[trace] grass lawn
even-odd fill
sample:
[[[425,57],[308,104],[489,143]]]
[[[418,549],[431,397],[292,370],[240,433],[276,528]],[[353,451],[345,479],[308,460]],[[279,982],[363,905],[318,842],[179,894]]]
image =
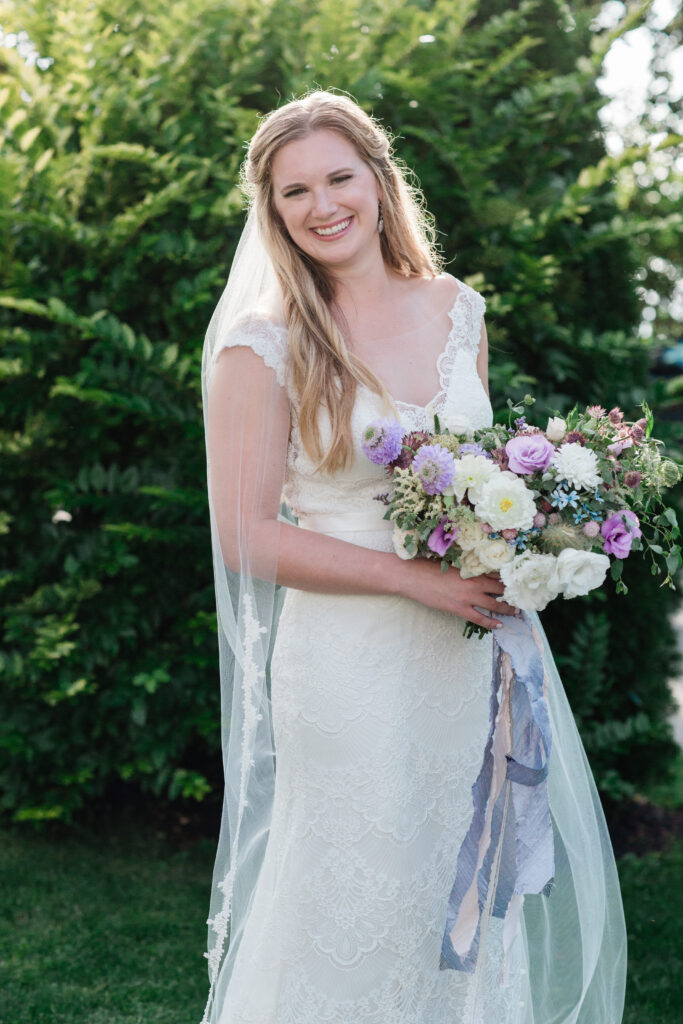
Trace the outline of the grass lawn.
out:
[[[0,1024],[199,1024],[208,990],[205,949],[213,845],[203,842],[189,852],[173,850],[153,831],[62,839],[15,829],[0,832],[0,875],[3,893],[0,902]]]
[[[27,830],[7,829],[0,833],[0,872],[3,893],[0,908],[0,1024],[199,1024],[208,987],[203,953],[214,843],[202,841],[186,851],[174,850],[148,826],[121,834],[57,838]],[[683,976],[680,918],[680,884],[683,866],[683,844],[663,854],[625,855],[619,862],[629,934],[629,984],[624,1024],[669,1024],[682,1019],[680,981]]]

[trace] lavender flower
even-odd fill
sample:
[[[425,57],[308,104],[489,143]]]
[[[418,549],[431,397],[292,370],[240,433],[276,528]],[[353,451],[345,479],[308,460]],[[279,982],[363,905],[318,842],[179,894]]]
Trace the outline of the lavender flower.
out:
[[[427,542],[428,548],[443,557],[455,539],[455,535],[458,531],[457,527],[444,517],[430,535]]]
[[[616,558],[623,559],[629,555],[633,540],[642,536],[640,525],[637,515],[632,510],[619,510],[602,523],[601,532],[604,539],[604,549],[606,554],[613,554]]]
[[[452,454],[438,444],[423,446],[413,460],[413,470],[419,478],[426,493],[431,495],[442,493],[453,481],[455,474],[455,463]]]
[[[516,474],[532,474],[538,471],[542,472],[546,470],[555,451],[554,445],[541,433],[536,434],[522,435],[512,438],[506,442],[505,449],[509,463],[509,469]]]
[[[396,458],[400,452],[404,429],[398,421],[384,418],[374,421],[365,428],[362,438],[361,447],[366,456],[375,464],[385,466]]]
[[[487,458],[492,458],[489,452],[485,450],[481,444],[472,442],[463,444],[459,448],[458,455],[469,453],[486,457]]]

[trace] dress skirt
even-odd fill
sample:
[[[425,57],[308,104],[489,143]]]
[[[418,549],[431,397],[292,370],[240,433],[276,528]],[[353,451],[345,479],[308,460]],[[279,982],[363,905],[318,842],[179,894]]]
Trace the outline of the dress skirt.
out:
[[[492,637],[464,639],[464,619],[431,609],[405,597],[318,594],[291,589],[286,592],[271,663],[271,694],[276,756],[276,779],[272,821],[263,866],[222,1005],[222,1024],[461,1024],[473,976],[439,967],[447,904],[455,875],[457,856],[472,817],[472,786],[479,771],[489,728]],[[523,955],[515,943],[504,978],[501,971],[501,921],[491,920],[486,1024],[507,1024],[519,1005]],[[390,534],[385,531],[353,540],[376,548],[390,544]]]

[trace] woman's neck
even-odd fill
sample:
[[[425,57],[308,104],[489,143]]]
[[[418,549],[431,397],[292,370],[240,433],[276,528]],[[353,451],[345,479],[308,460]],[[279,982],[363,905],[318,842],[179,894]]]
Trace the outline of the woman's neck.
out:
[[[379,254],[378,258],[366,259],[352,267],[336,270],[334,279],[335,293],[335,304],[345,323],[341,325],[344,332],[353,334],[355,325],[368,319],[372,321],[382,314],[383,310],[390,309],[395,302],[403,282],[396,273],[390,270]]]

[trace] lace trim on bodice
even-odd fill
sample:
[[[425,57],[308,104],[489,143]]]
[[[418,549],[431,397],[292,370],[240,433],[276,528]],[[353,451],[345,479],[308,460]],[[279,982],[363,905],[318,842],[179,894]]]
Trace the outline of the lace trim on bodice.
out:
[[[487,305],[483,296],[468,285],[456,278],[458,292],[448,314],[452,324],[444,349],[437,358],[437,367],[441,389],[426,407],[396,400],[396,405],[403,409],[425,409],[432,406],[438,411],[445,403],[457,353],[461,349],[467,351],[475,362],[479,351],[480,325]],[[267,366],[275,371],[279,384],[286,387],[286,369],[288,353],[287,338],[287,328],[274,322],[265,315],[255,311],[242,321],[237,323],[229,335],[221,340],[212,354],[212,370],[220,353],[224,348],[242,345],[249,347],[262,358]]]

